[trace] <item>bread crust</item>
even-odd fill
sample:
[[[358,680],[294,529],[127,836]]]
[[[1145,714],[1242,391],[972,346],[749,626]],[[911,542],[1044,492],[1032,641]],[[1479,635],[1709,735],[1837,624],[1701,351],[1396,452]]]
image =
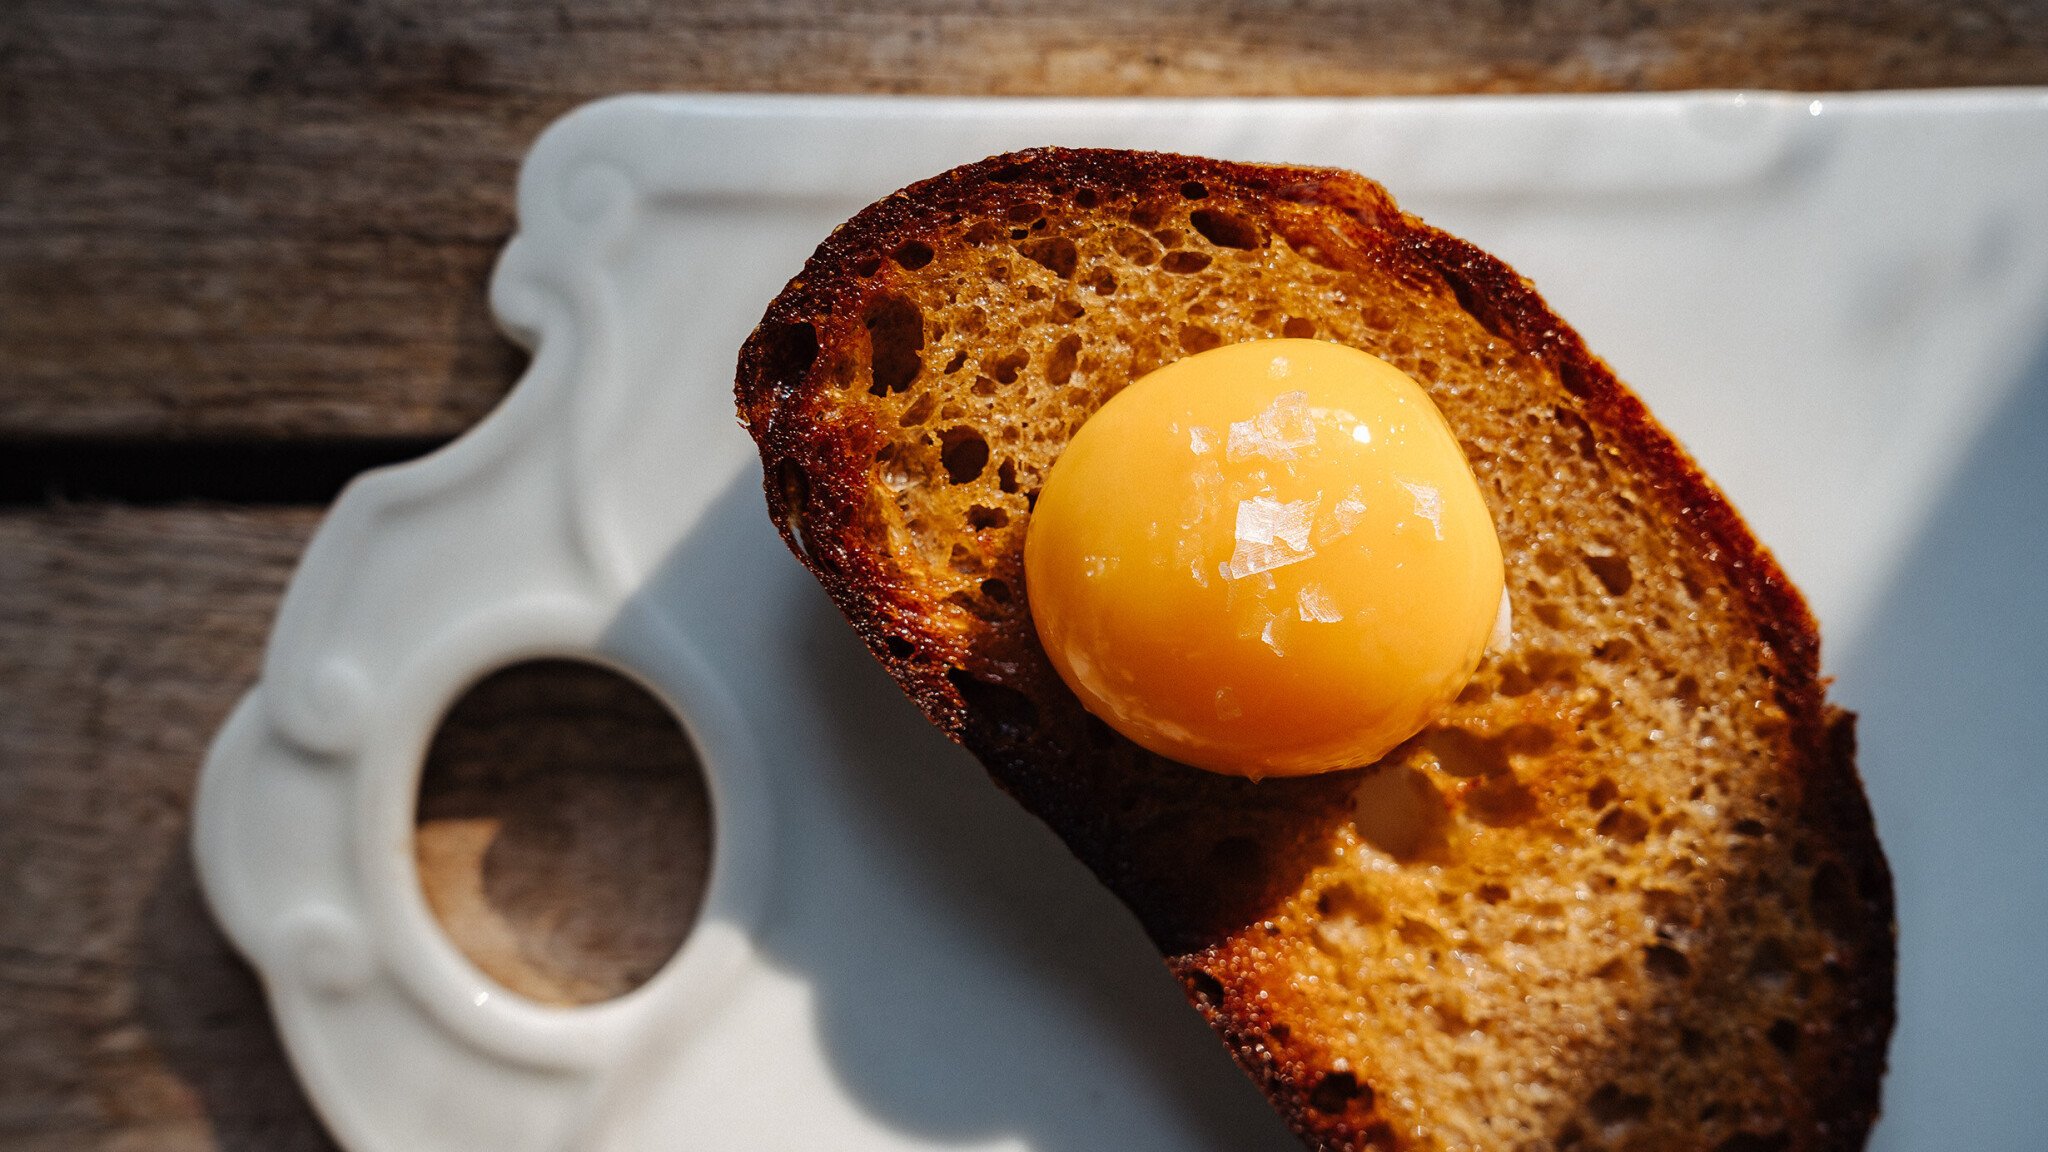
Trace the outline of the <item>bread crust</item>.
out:
[[[1322,831],[1347,812],[1351,773],[1252,785],[1188,770],[1158,769],[1136,784],[1090,768],[1122,741],[1080,710],[1030,640],[969,635],[934,627],[926,604],[876,546],[865,513],[881,431],[833,403],[835,351],[861,344],[863,310],[891,284],[885,257],[912,244],[943,245],[964,220],[1003,219],[1010,208],[1074,189],[1176,188],[1195,181],[1242,199],[1320,208],[1353,250],[1406,282],[1449,286],[1459,305],[1496,337],[1552,369],[1604,440],[1615,444],[1708,564],[1722,572],[1761,639],[1759,654],[1790,728],[1783,777],[1793,790],[1790,816],[1838,861],[1843,930],[1853,943],[1835,1018],[1805,1023],[1812,1046],[1828,1056],[1799,1063],[1800,1094],[1782,1137],[1736,1148],[1860,1149],[1873,1122],[1895,1004],[1892,885],[1854,765],[1853,717],[1826,703],[1815,623],[1804,600],[1716,486],[1527,280],[1490,255],[1401,211],[1381,186],[1346,171],[1253,165],[1158,153],[1041,149],[988,158],[911,186],[863,210],[830,236],[770,306],[739,354],[738,411],[760,448],[768,510],[786,542],[823,585],[866,643],[931,720],[982,760],[998,784],[1046,822],[1136,912],[1190,997],[1273,1104],[1314,1148],[1405,1148],[1411,1142],[1373,1109],[1371,1088],[1317,1074],[1319,1052],[1276,1042],[1268,992],[1285,982],[1286,957],[1246,942],[1256,918],[1300,874],[1287,846],[1312,855]],[[1248,877],[1148,842],[1111,808],[1130,806],[1134,787],[1148,806],[1232,810],[1254,827],[1261,866]]]

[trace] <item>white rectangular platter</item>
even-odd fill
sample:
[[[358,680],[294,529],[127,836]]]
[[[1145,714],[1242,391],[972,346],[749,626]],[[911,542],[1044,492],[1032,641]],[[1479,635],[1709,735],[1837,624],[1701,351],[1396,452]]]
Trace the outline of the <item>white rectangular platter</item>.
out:
[[[904,183],[998,151],[1045,144],[1122,146],[1354,168],[1384,183],[1404,207],[1502,257],[1534,281],[1723,485],[1817,608],[1837,701],[1863,713],[1863,771],[1898,885],[1901,1013],[1876,1150],[2028,1148],[2048,1127],[2048,770],[2039,749],[2048,602],[2048,93],[1983,91],[1845,96],[1740,94],[1361,101],[971,101],[683,96],[618,98],[572,113],[539,142],[520,179],[521,226],[492,287],[500,320],[537,354],[527,379],[485,424],[440,455],[361,481],[340,501],[291,588],[259,685],[222,735],[203,782],[197,845],[209,898],[266,980],[290,1052],[324,1116],[350,1149],[1287,1149],[1293,1142],[1210,1039],[1125,913],[902,700],[773,536],[729,394],[736,350],[763,308],[835,223]],[[719,837],[705,916],[675,960],[638,993],[588,1010],[544,1010],[494,988],[432,928],[404,851],[421,748],[443,706],[484,670],[528,654],[585,653],[628,669],[673,702],[706,756]]]

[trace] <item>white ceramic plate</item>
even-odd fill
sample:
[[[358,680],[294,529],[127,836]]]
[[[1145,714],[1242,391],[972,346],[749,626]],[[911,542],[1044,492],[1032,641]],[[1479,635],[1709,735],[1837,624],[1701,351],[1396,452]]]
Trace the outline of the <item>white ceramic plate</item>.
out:
[[[1530,277],[1719,478],[1818,608],[1839,700],[1865,712],[1863,767],[1899,887],[1902,1012],[1877,1148],[2022,1149],[2048,1130],[2048,778],[2037,750],[2048,612],[2037,595],[2048,544],[2048,93],[2017,91],[1860,96],[1704,95],[1379,101],[1047,102],[633,96],[580,109],[540,139],[520,176],[520,228],[492,283],[497,316],[536,355],[525,380],[481,426],[434,457],[359,479],[336,505],[291,585],[258,683],[220,735],[203,777],[195,837],[205,888],[229,933],[263,975],[288,1049],[319,1110],[351,1152],[496,1149],[1288,1149],[1292,1141],[1189,1010],[1130,920],[1052,840],[913,713],[771,533],[729,392],[736,348],[766,303],[836,221],[905,182],[999,150],[1046,143],[1131,146],[1352,167],[1382,180],[1406,207],[1500,255]],[[535,654],[585,655],[627,670],[672,703],[704,753],[716,814],[716,858],[704,917],[675,959],[638,992],[588,1009],[544,1009],[494,987],[436,930],[411,868],[412,810],[423,748],[445,706],[489,669]]]

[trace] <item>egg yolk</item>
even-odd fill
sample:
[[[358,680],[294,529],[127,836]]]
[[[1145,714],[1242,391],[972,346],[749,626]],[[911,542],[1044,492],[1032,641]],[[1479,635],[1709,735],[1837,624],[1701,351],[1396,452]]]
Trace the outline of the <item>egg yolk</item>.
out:
[[[1228,345],[1182,359],[1130,384],[1087,421],[1054,464],[1036,501],[1025,544],[1027,595],[1040,640],[1061,675],[1090,711],[1148,750],[1207,770],[1251,776],[1306,774],[1372,762],[1438,716],[1471,676],[1505,608],[1501,550],[1486,507],[1453,432],[1420,386],[1397,368],[1365,352],[1328,342],[1288,339]]]

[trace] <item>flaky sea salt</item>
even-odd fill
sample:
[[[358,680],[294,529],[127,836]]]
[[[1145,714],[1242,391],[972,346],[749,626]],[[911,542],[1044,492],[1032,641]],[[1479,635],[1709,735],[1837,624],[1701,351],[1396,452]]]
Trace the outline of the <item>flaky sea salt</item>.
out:
[[[1229,561],[1219,567],[1225,579],[1239,579],[1303,561],[1315,555],[1309,540],[1319,500],[1281,501],[1269,497],[1260,496],[1239,501],[1234,534],[1235,548]]]
[[[1328,592],[1313,584],[1304,584],[1299,590],[1297,596],[1297,610],[1302,621],[1312,623],[1334,623],[1342,621],[1343,615]]]
[[[1227,458],[1233,463],[1256,457],[1278,460],[1292,459],[1299,449],[1313,445],[1315,441],[1314,421],[1307,405],[1308,395],[1303,391],[1293,391],[1279,395],[1266,409],[1250,420],[1233,422],[1228,429]]]
[[[1486,648],[1488,652],[1498,653],[1506,651],[1513,643],[1513,619],[1511,601],[1507,590],[1504,586],[1501,596],[1494,624]]]
[[[1408,491],[1413,500],[1415,513],[1430,522],[1437,540],[1443,540],[1442,511],[1443,511],[1441,490],[1429,485],[1402,480],[1398,480],[1401,486]]]
[[[1362,521],[1368,508],[1362,497],[1362,490],[1360,486],[1354,485],[1350,491],[1333,506],[1331,519],[1339,534],[1347,534],[1356,528]]]

